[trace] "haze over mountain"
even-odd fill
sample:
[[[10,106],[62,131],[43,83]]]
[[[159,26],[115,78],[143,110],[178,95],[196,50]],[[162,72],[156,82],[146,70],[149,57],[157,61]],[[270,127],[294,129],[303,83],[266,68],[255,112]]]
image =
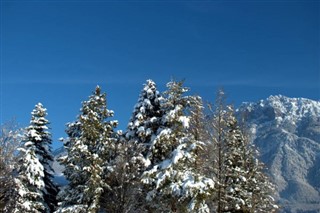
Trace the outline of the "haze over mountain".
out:
[[[270,96],[267,100],[262,100],[256,103],[244,103],[238,110],[238,114],[244,114],[253,135],[254,142],[260,152],[262,161],[265,162],[269,169],[268,171],[276,185],[277,192],[277,196],[284,212],[320,212],[320,102],[302,98],[290,98],[281,95],[277,96]]]

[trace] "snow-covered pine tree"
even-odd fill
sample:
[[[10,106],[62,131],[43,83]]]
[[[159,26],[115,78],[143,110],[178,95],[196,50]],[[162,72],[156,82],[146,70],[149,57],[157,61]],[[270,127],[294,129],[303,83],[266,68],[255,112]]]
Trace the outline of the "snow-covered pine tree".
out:
[[[162,99],[161,95],[157,89],[155,83],[151,80],[147,80],[139,96],[137,104],[135,106],[126,131],[120,141],[117,151],[116,164],[114,170],[108,180],[112,186],[112,191],[107,191],[103,196],[103,208],[108,212],[136,212],[148,208],[147,202],[145,202],[144,189],[142,186],[140,179],[142,173],[150,163],[150,162],[145,159],[150,144],[151,138],[154,138],[159,127],[162,116],[162,112],[160,109],[160,103]]]
[[[31,124],[28,128],[29,132],[29,140],[33,140],[35,147],[35,153],[39,158],[40,163],[43,165],[44,171],[44,175],[43,179],[45,187],[43,193],[45,201],[50,208],[50,212],[54,211],[57,204],[56,197],[58,192],[58,188],[53,181],[53,176],[54,172],[51,165],[53,160],[52,149],[51,147],[52,143],[51,135],[48,131],[49,127],[48,128],[49,122],[46,118],[47,114],[47,109],[43,107],[42,103],[38,103],[35,108],[32,112],[32,117],[30,123]],[[37,136],[35,137],[31,136],[34,132]]]
[[[24,140],[24,147],[20,150],[24,152],[22,160],[25,164],[21,166],[19,173],[20,183],[25,185],[31,193],[37,193],[42,197],[44,204],[45,210],[44,208],[43,212],[53,212],[56,206],[56,196],[58,192],[58,188],[53,181],[53,170],[51,166],[52,165],[53,157],[51,151],[51,143],[52,145],[51,135],[48,131],[48,126],[49,122],[46,118],[47,114],[46,110],[40,102],[35,107],[31,114],[32,115],[30,125],[26,128],[26,132]],[[22,176],[28,176],[27,180],[22,180],[26,178]],[[33,181],[30,177],[34,177]],[[40,190],[40,193],[35,191]]]
[[[138,102],[134,107],[133,113],[131,118],[129,122],[126,134],[126,139],[132,143],[139,144],[143,145],[145,149],[143,152],[144,156],[147,154],[150,143],[152,137],[155,137],[159,128],[160,124],[163,114],[163,112],[160,107],[161,102],[163,98],[159,91],[157,89],[155,82],[151,80],[147,80],[145,85],[139,96]]]
[[[247,157],[249,153],[248,147],[242,132],[239,127],[236,119],[232,113],[230,117],[229,117],[227,125],[229,130],[227,135],[225,139],[226,148],[224,154],[224,163],[226,166],[225,171],[224,190],[223,190],[225,194],[222,197],[223,207],[222,212],[248,212],[251,206],[250,201],[250,197],[251,193],[247,187],[248,183],[247,175],[248,171],[247,164]],[[234,110],[230,109],[231,113]]]
[[[34,143],[31,141],[25,141],[24,146],[19,148],[21,158],[20,159],[20,167],[18,171],[18,175],[15,181],[16,195],[16,202],[13,211],[14,213],[27,212],[37,213],[50,212],[49,207],[45,201],[43,192],[45,188],[44,177],[44,168],[35,152],[36,148]],[[39,136],[35,134],[30,132],[33,136],[37,137]]]
[[[213,198],[213,205],[218,213],[225,212],[272,212],[277,209],[273,196],[273,186],[264,172],[264,165],[258,159],[257,151],[254,147],[247,131],[243,120],[240,126],[234,114],[233,107],[226,105],[224,92],[220,89],[217,94],[215,105],[209,105],[209,110],[208,121],[205,129],[207,129],[208,139],[212,145],[209,150],[209,170],[217,180],[216,189]]]
[[[113,116],[114,112],[107,109],[106,98],[106,94],[101,92],[100,86],[97,86],[95,92],[90,96],[88,101],[83,102],[80,115],[77,121],[68,125],[67,133],[69,137],[66,141],[64,145],[67,151],[68,155],[60,160],[66,166],[65,175],[69,183],[65,190],[58,195],[63,200],[59,204],[58,212],[97,213],[100,209],[100,201],[103,191],[111,189],[108,183],[107,178],[110,172],[113,171],[113,161],[115,157],[115,149],[117,138],[117,134],[113,129],[118,125],[116,120],[106,120]]]
[[[268,176],[265,173],[266,168],[264,164],[259,160],[259,153],[253,145],[249,144],[249,152],[247,158],[247,163],[246,167],[248,168],[247,177],[247,190],[250,192],[248,202],[250,207],[248,212],[253,213],[257,212],[262,213],[269,213],[276,212],[280,208],[276,204],[275,200],[273,196],[275,191],[275,187]],[[248,139],[248,143],[250,142]],[[249,137],[244,137],[247,138]]]
[[[228,120],[228,125],[229,131],[227,137],[225,138],[226,142],[226,149],[224,153],[225,157],[224,157],[226,168],[225,177],[224,200],[224,212],[246,212],[250,213],[259,212],[275,212],[278,208],[273,197],[274,187],[267,176],[264,172],[264,164],[258,160],[258,153],[257,151],[249,139],[249,135],[245,132],[244,127],[241,128],[233,114],[231,114]]]
[[[59,202],[58,207],[56,213],[67,213],[71,212],[80,213],[85,213],[86,206],[82,204],[82,200],[84,187],[87,176],[88,175],[84,174],[80,168],[85,167],[82,160],[85,156],[82,151],[82,149],[84,146],[79,139],[81,135],[81,126],[79,120],[66,124],[66,133],[68,137],[65,139],[61,139],[64,144],[64,147],[68,154],[58,159],[63,166],[65,167],[63,172],[65,177],[69,184],[63,188],[59,193],[57,197]]]
[[[143,171],[145,161],[141,153],[141,147],[136,144],[126,140],[125,137],[120,137],[119,143],[117,144],[117,148],[115,153],[115,157],[113,170],[108,176],[106,180],[111,189],[109,190],[105,190],[101,198],[101,208],[104,210],[101,212],[131,213],[140,212],[144,212],[144,206],[145,202],[141,185],[142,185],[140,181],[141,171]]]
[[[194,165],[197,158],[197,149],[202,148],[203,143],[196,140],[189,130],[190,112],[187,111],[196,103],[196,98],[192,96],[184,96],[184,93],[188,91],[187,88],[183,87],[183,83],[171,81],[167,85],[169,90],[165,92],[165,99],[160,108],[164,111],[164,115],[161,120],[161,127],[158,129],[156,137],[152,138],[149,151],[147,157],[152,163],[149,169],[144,172],[142,179],[143,183],[150,187],[147,198],[154,203],[155,211],[164,212],[209,212],[208,206],[206,205],[205,200],[211,193],[214,187],[214,183],[212,179],[207,178],[197,171]]]

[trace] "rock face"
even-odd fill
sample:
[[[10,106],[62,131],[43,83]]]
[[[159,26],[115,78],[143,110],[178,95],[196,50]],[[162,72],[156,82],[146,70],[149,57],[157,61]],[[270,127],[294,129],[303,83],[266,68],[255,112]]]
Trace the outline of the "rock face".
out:
[[[281,212],[309,212],[320,212],[320,102],[302,98],[290,98],[282,96],[271,96],[267,99],[254,103],[245,103],[239,108],[237,113],[244,116],[250,128],[255,143],[261,154],[261,159],[269,168],[268,172],[276,185],[278,199],[282,208]]]

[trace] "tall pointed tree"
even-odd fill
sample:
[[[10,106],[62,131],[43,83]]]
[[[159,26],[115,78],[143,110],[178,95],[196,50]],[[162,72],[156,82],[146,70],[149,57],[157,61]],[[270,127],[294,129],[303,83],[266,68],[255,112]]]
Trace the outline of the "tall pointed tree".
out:
[[[226,110],[227,114],[225,121],[226,121],[224,129],[227,128],[228,132],[222,136],[222,141],[224,145],[223,154],[223,163],[224,167],[221,171],[221,185],[220,198],[218,208],[218,212],[237,212],[241,213],[248,212],[274,212],[278,208],[272,196],[273,185],[263,171],[263,164],[258,159],[255,148],[250,142],[248,134],[240,126],[233,112],[234,112],[233,108],[227,105]]]
[[[203,143],[196,140],[189,130],[190,114],[189,110],[196,102],[196,98],[192,96],[185,96],[184,93],[188,91],[181,82],[176,82],[172,81],[167,84],[168,90],[165,94],[165,99],[160,108],[164,111],[164,115],[161,120],[161,125],[157,132],[156,137],[152,139],[148,155],[147,156],[152,163],[150,168],[143,173],[143,182],[149,186],[148,199],[154,202],[156,211],[177,212],[208,212],[209,210],[204,200],[210,195],[215,183],[210,179],[205,177],[196,170],[195,163],[198,157],[197,150],[203,147]]]
[[[266,167],[259,159],[259,153],[256,149],[250,142],[249,138],[245,133],[244,137],[248,144],[249,150],[247,155],[246,166],[248,169],[246,179],[247,177],[247,185],[246,187],[249,192],[248,205],[248,212],[252,213],[256,212],[267,213],[277,212],[279,208],[274,198],[275,188],[274,184],[272,183],[270,179],[266,174]]]
[[[224,188],[225,172],[226,166],[224,160],[225,155],[224,154],[226,146],[226,141],[225,139],[228,132],[227,124],[229,115],[232,113],[227,107],[225,94],[223,89],[218,90],[214,104],[208,104],[208,112],[205,126],[207,137],[206,137],[208,145],[207,154],[207,161],[205,165],[208,171],[216,180],[216,189],[213,197],[212,204],[218,213],[221,213],[224,208]]]
[[[263,164],[258,160],[258,156],[250,138],[250,134],[246,130],[244,120],[240,125],[236,119],[233,107],[226,104],[225,95],[224,90],[219,90],[216,99],[215,104],[208,106],[210,113],[205,127],[208,141],[210,145],[208,151],[208,160],[205,164],[209,171],[217,181],[216,188],[211,204],[218,213],[225,212],[273,212],[277,207],[272,196],[273,185],[264,173]]]
[[[35,107],[35,108],[32,112],[32,118],[31,116],[30,126],[26,128],[26,132],[24,140],[24,147],[20,149],[23,152],[21,161],[23,162],[21,167],[19,171],[19,184],[23,184],[30,193],[35,193],[44,200],[38,202],[44,202],[43,206],[44,206],[43,212],[53,212],[56,206],[56,196],[58,192],[58,188],[53,181],[53,170],[51,166],[52,165],[53,157],[51,151],[51,146],[52,142],[51,135],[48,131],[49,127],[48,126],[49,122],[46,118],[47,114],[46,110],[40,102]]]
[[[107,178],[111,171],[113,171],[113,163],[115,152],[116,140],[117,135],[114,129],[117,125],[117,120],[106,120],[113,116],[114,112],[107,109],[105,93],[101,93],[101,89],[98,85],[92,96],[90,96],[88,101],[83,102],[80,115],[77,121],[68,125],[67,133],[69,137],[65,142],[65,147],[68,153],[67,156],[61,159],[62,163],[66,166],[65,174],[69,183],[66,189],[58,196],[63,199],[59,206],[58,212],[87,212],[94,213],[100,211],[100,201],[103,191],[111,188],[108,184]]]
[[[50,212],[49,207],[45,201],[43,192],[45,188],[44,179],[44,168],[40,162],[35,152],[35,145],[30,141],[26,141],[23,147],[20,148],[21,155],[19,173],[15,181],[16,195],[17,193],[16,202],[13,211],[14,213],[25,212],[40,213],[44,212],[48,213]]]
[[[128,125],[128,128],[126,134],[126,138],[132,143],[141,144],[139,145],[144,145],[145,149],[143,153],[145,155],[150,144],[151,138],[155,136],[160,125],[161,120],[163,115],[163,111],[161,109],[161,102],[163,98],[159,91],[157,89],[155,82],[151,80],[147,80],[145,85],[139,96],[138,102],[134,107],[133,113]]]
[[[151,163],[145,158],[149,148],[151,138],[154,138],[159,127],[162,116],[162,112],[160,108],[160,103],[163,98],[158,90],[157,90],[155,82],[151,80],[147,80],[139,96],[137,104],[135,106],[126,131],[121,141],[117,150],[116,164],[114,170],[109,179],[112,185],[112,191],[107,191],[103,197],[103,205],[107,212],[136,212],[147,207],[144,194],[145,193],[140,180],[141,174],[148,166]]]
[[[223,188],[224,186],[224,193],[222,202],[224,203],[222,211],[225,212],[247,212],[250,206],[249,195],[250,197],[250,192],[247,187],[247,174],[248,170],[246,162],[247,162],[247,156],[249,152],[248,148],[242,133],[238,125],[235,117],[231,115],[228,120],[227,125],[229,129],[225,139],[226,149],[224,153],[224,163],[226,166],[224,177],[225,177]],[[229,111],[233,111],[232,109]]]
[[[106,181],[110,187],[110,189],[104,191],[103,195],[102,193],[101,204],[102,212],[132,213],[137,212],[144,212],[144,206],[145,202],[141,185],[140,180],[141,173],[144,169],[145,161],[141,153],[142,152],[141,147],[136,144],[126,140],[125,137],[120,137],[120,141],[117,145],[115,156],[113,169],[107,177]]]

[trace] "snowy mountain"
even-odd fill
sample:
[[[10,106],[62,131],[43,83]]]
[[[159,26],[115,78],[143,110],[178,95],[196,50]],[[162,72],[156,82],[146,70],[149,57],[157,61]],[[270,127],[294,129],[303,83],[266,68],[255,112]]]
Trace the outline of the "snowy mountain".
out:
[[[269,169],[269,173],[276,185],[277,192],[277,196],[284,212],[309,212],[320,212],[320,102],[302,98],[291,98],[280,96],[270,96],[267,100],[262,100],[256,103],[244,103],[238,110],[238,115],[244,115],[253,135],[254,142],[261,153],[261,160],[266,163]]]
[[[54,157],[54,161],[53,162],[52,167],[55,173],[54,177],[54,181],[60,186],[62,186],[66,184],[67,183],[65,177],[63,175],[63,171],[64,167],[58,163],[58,158],[67,154],[65,149],[63,148],[65,147],[61,147],[57,149],[53,152]]]

